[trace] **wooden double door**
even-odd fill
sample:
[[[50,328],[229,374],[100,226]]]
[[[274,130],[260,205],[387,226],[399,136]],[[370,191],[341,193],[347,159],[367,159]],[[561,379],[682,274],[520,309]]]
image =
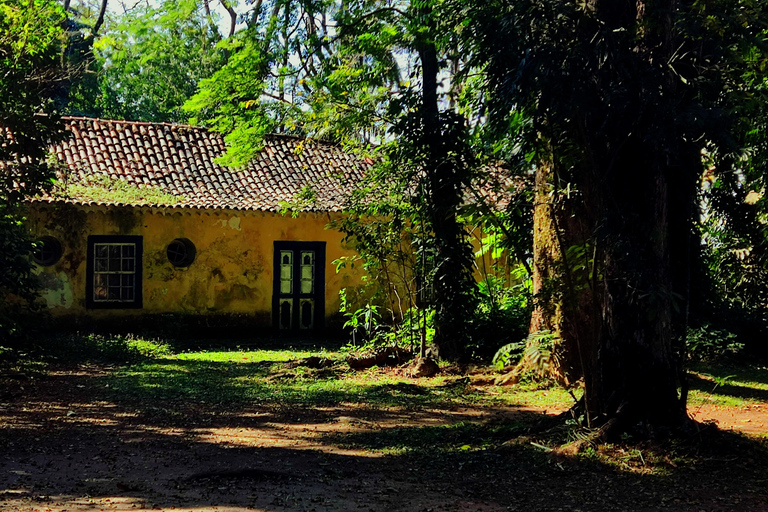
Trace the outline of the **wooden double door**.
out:
[[[316,331],[324,327],[325,305],[325,242],[290,242],[282,241],[274,243],[273,321],[273,326],[282,331]]]

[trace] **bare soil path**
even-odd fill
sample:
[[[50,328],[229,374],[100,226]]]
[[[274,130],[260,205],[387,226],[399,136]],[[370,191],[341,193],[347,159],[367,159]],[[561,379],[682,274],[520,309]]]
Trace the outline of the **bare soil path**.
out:
[[[423,452],[395,455],[369,449],[359,441],[388,430],[399,433],[447,424],[513,422],[533,425],[555,412],[514,408],[465,408],[446,410],[371,409],[359,403],[330,408],[286,408],[252,405],[235,411],[192,403],[168,408],[161,402],[104,401],[95,386],[104,370],[96,367],[61,368],[24,385],[22,394],[0,400],[0,511],[150,511],[500,511],[613,510],[768,511],[768,458],[764,441],[723,431],[710,437],[707,449],[698,454],[695,445],[684,455],[669,454],[650,471],[645,469],[644,451],[615,448],[614,465],[584,455],[574,458],[556,456],[522,438],[487,449]],[[763,438],[768,431],[767,408],[765,404],[738,411],[702,405],[691,412],[698,421],[714,420],[723,430],[732,428]]]

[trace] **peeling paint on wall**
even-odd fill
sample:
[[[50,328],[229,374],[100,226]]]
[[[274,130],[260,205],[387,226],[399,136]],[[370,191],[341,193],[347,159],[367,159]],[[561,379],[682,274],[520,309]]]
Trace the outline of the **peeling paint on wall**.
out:
[[[73,306],[74,300],[74,295],[68,275],[64,272],[56,273],[43,273],[39,274],[39,280],[42,289],[41,296],[48,308],[62,308],[67,309]]]
[[[178,313],[205,316],[223,314],[245,315],[261,321],[271,318],[273,277],[273,253],[275,241],[326,241],[326,316],[334,315],[338,306],[338,292],[341,287],[360,283],[359,270],[351,270],[346,274],[336,274],[332,261],[354,253],[342,245],[343,234],[326,228],[328,216],[309,214],[295,218],[264,212],[245,212],[237,216],[225,211],[167,210],[160,208],[95,207],[57,206],[41,204],[31,206],[28,218],[34,236],[53,236],[62,244],[63,256],[58,263],[38,270],[45,283],[44,297],[52,314],[97,319]],[[86,242],[89,235],[142,235],[143,243],[143,309],[87,309],[85,304],[86,276]],[[167,247],[176,238],[186,238],[195,245],[195,260],[187,267],[176,267],[168,260]]]
[[[240,224],[241,222],[239,217],[230,217],[232,218],[219,220],[220,225],[225,228],[228,227],[231,229],[238,231],[242,231]]]

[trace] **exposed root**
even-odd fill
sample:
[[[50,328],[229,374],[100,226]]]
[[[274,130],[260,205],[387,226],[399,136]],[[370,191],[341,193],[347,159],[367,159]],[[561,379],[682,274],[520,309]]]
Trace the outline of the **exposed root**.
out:
[[[395,346],[383,348],[372,354],[355,357],[351,356],[347,358],[346,363],[353,369],[360,369],[369,368],[375,366],[395,366],[409,360],[413,357],[413,353],[403,348]]]
[[[312,356],[307,358],[291,361],[285,364],[285,368],[291,369],[301,367],[306,367],[312,369],[316,369],[327,368],[331,367],[335,364],[333,360],[327,358],[323,358],[316,356]]]
[[[411,375],[416,378],[427,377],[431,377],[435,375],[439,372],[439,366],[431,357],[419,357],[414,363],[411,368]]]

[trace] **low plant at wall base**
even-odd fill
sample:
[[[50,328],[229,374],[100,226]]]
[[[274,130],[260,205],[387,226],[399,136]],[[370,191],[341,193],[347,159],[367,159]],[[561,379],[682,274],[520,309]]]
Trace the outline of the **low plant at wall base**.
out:
[[[470,348],[474,360],[489,361],[501,344],[505,345],[526,339],[532,304],[529,280],[508,287],[503,279],[488,275],[486,280],[477,284],[479,300],[474,316],[466,319],[467,324],[471,326],[472,338]],[[341,311],[346,319],[344,326],[348,331],[350,342],[347,348],[354,351],[369,351],[388,346],[397,346],[417,352],[423,337],[427,346],[431,345],[434,334],[434,308],[409,308],[394,322],[387,322],[381,310],[385,307],[370,301],[354,307],[343,289],[341,295]]]

